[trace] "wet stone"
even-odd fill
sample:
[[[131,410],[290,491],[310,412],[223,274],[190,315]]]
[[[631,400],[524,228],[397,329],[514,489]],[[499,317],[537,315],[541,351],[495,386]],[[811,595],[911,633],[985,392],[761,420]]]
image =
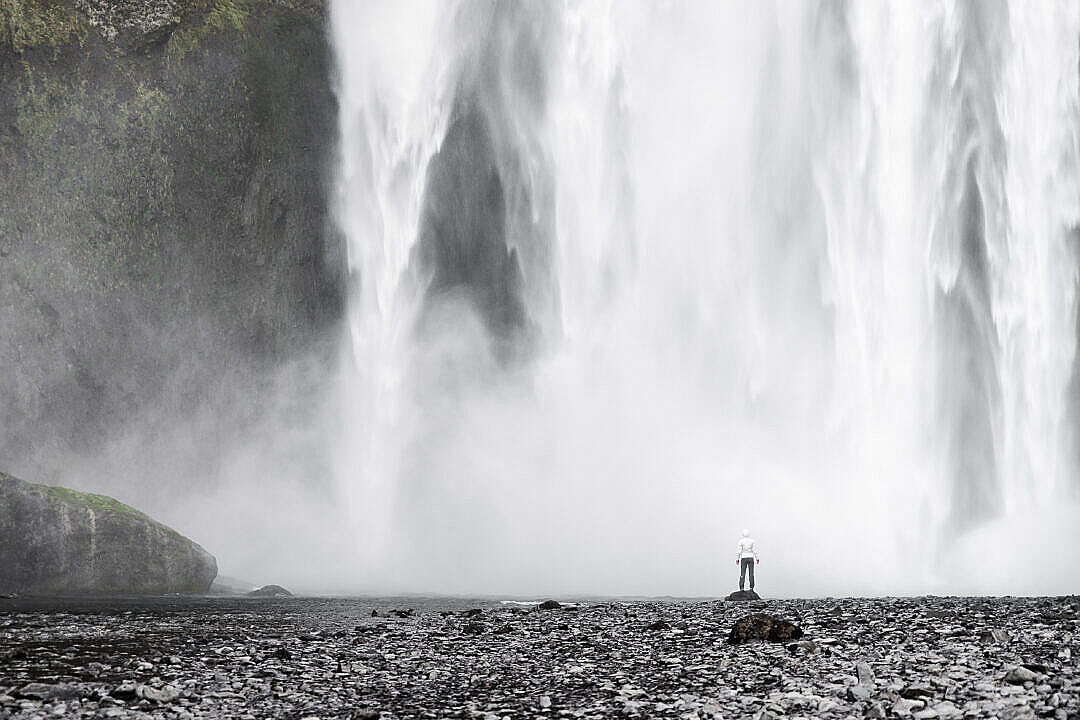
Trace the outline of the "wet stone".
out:
[[[1033,682],[1037,680],[1039,676],[1036,672],[1026,667],[1021,666],[1009,669],[1004,678],[1005,682],[1015,685],[1022,685],[1027,682]]]
[[[623,601],[563,603],[555,614],[516,604],[472,600],[275,598],[272,602],[218,597],[5,602],[0,608],[0,718],[233,718],[403,719],[408,718],[782,718],[787,717],[944,718],[1070,718],[1080,715],[1079,635],[1075,620],[1044,618],[1072,613],[1075,601],[1068,598],[901,598],[768,601],[773,623],[751,622],[767,641],[774,625],[782,636],[788,623],[804,636],[776,642],[724,643],[739,624],[758,613],[752,605],[713,601]],[[986,642],[983,634],[1008,626],[1010,642]],[[74,689],[67,698],[56,687]]]
[[[740,644],[756,640],[763,640],[771,642],[781,642],[789,640],[797,640],[803,636],[803,631],[796,625],[779,617],[763,613],[757,613],[739,619],[734,625],[728,637],[728,644]]]
[[[741,590],[739,591],[734,591],[725,598],[728,601],[737,602],[756,601],[761,600],[760,596],[753,590]]]

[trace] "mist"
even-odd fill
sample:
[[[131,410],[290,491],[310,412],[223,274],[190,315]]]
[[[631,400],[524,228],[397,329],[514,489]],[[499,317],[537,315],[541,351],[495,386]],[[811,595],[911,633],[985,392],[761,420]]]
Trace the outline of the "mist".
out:
[[[777,595],[1066,592],[1076,582],[1075,462],[1068,452],[1069,373],[1073,363],[1076,261],[1067,239],[1076,214],[1076,80],[1075,12],[1049,22],[1021,5],[928,3],[914,14],[900,7],[830,4],[779,6],[570,3],[528,8],[476,3],[354,6],[334,5],[342,141],[337,218],[347,237],[354,288],[342,384],[347,400],[335,450],[336,478],[357,521],[364,585],[418,592],[544,594],[569,593],[709,595],[723,592],[738,530],[750,527],[762,548],[761,580]],[[1049,86],[1037,94],[1018,80],[1035,74]]]
[[[760,591],[774,597],[947,594],[1063,594],[1080,582],[1080,430],[1076,230],[1080,225],[1080,20],[1074,6],[993,2],[854,3],[374,2],[332,1],[329,14],[337,134],[324,167],[329,208],[266,227],[303,227],[342,245],[321,259],[342,277],[343,308],[326,300],[319,320],[278,347],[240,347],[208,300],[199,315],[160,326],[133,300],[113,301],[115,315],[144,321],[123,337],[150,350],[168,372],[123,365],[100,392],[140,395],[108,430],[70,453],[50,445],[7,451],[12,470],[118,497],[192,538],[215,555],[223,575],[320,594],[418,593],[533,598],[582,595],[717,596],[734,588],[735,544],[743,527],[758,541]]]

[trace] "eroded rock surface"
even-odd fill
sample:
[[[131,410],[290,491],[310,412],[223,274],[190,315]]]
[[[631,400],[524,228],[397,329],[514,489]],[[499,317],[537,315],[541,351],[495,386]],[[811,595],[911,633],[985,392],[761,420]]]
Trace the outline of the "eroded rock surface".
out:
[[[485,602],[407,598],[369,599],[164,598],[139,602],[106,600],[68,604],[0,600],[0,717],[85,717],[478,718],[527,717],[748,718],[811,717],[992,718],[1071,718],[1080,711],[1076,598],[770,600],[770,610],[799,623],[814,650],[794,652],[780,643],[725,644],[724,638],[750,608],[719,602],[636,602],[584,603],[574,612],[544,612]],[[984,631],[1009,628],[1008,641],[982,639]]]
[[[101,593],[123,594],[206,593],[217,572],[216,560],[199,545],[130,507],[108,497],[29,483],[0,472],[0,592],[30,595]]]

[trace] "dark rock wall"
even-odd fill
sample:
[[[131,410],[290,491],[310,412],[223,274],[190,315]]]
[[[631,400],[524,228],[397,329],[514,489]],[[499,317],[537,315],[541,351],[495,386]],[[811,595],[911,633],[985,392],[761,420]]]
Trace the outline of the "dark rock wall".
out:
[[[140,593],[206,593],[218,571],[215,559],[200,546],[133,509],[107,497],[30,484],[0,472],[0,591],[29,594]]]
[[[274,368],[319,347],[343,312],[342,246],[328,219],[328,191],[336,123],[335,103],[330,84],[330,53],[323,0],[144,0],[135,4],[105,0],[0,0],[0,463],[19,473],[55,479],[69,455],[87,455],[149,411],[166,426],[209,406],[230,425],[256,414]]]

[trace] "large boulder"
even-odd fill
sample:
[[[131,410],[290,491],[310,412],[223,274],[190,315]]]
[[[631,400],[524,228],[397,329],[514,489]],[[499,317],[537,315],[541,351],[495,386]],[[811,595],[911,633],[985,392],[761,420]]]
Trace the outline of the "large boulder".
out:
[[[271,584],[256,589],[246,593],[247,596],[254,597],[259,597],[282,598],[293,597],[293,593],[279,585]]]
[[[729,594],[726,598],[727,601],[739,602],[756,601],[761,599],[759,595],[753,590],[741,590],[739,591],[735,591]]]
[[[736,621],[728,637],[728,643],[735,645],[757,640],[773,642],[782,642],[792,640],[797,640],[803,636],[802,629],[790,622],[769,614],[757,613],[742,618]]]
[[[217,573],[216,559],[196,543],[134,509],[109,497],[29,483],[0,472],[0,591],[34,595],[206,593]]]

